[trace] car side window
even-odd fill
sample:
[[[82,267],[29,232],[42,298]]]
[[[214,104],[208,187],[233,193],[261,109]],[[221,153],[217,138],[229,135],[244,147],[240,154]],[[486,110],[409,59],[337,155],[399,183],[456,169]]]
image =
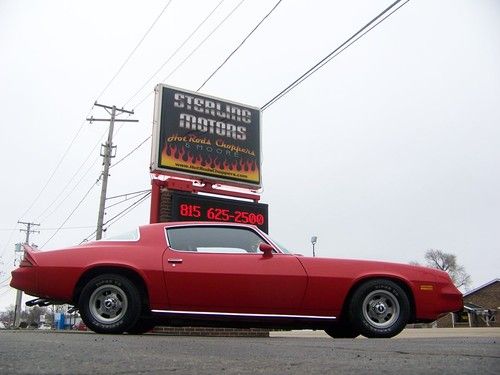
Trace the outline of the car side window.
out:
[[[193,227],[179,227],[167,229],[167,234],[169,245],[173,250],[188,251],[208,253],[260,253],[259,248],[260,243],[265,242],[258,234],[251,230],[244,228],[191,226]]]

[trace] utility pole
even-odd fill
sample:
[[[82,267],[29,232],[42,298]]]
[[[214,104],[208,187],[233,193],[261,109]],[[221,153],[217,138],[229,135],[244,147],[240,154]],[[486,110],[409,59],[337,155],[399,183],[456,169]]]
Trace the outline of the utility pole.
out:
[[[134,111],[128,111],[123,109],[119,109],[114,106],[110,106],[99,104],[95,102],[94,106],[102,107],[110,114],[111,118],[107,119],[96,119],[92,117],[86,119],[91,123],[95,121],[105,121],[109,122],[109,129],[107,141],[105,144],[101,145],[101,150],[100,154],[103,158],[102,184],[96,233],[96,240],[102,239],[104,216],[109,170],[111,163],[111,159],[115,156],[116,146],[113,146],[112,142],[115,122],[138,122],[138,120],[128,119],[117,119],[116,116],[123,113],[134,114]]]
[[[16,297],[16,301],[14,315],[14,327],[19,327],[21,314],[22,295],[22,291],[17,289]],[[24,244],[29,244],[30,234],[33,233],[39,233],[39,231],[31,229],[33,225],[34,226],[39,226],[40,224],[30,222],[26,222],[18,221],[18,224],[26,225],[26,229],[20,229],[21,232],[25,232],[26,236]],[[23,251],[21,246],[18,250],[14,250],[17,252]]]

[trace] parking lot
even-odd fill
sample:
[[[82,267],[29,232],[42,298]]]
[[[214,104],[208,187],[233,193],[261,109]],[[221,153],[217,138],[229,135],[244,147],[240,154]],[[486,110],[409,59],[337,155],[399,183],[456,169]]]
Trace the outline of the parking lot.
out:
[[[0,373],[5,374],[161,374],[165,373],[188,374],[317,374],[333,373],[340,374],[370,374],[381,372],[388,374],[497,374],[500,367],[500,329],[461,330],[454,334],[449,331],[433,330],[429,333],[416,329],[404,331],[398,338],[373,340],[359,338],[336,340],[323,336],[321,332],[312,331],[279,333],[267,338],[176,337],[153,334],[139,336],[121,335],[100,335],[89,332],[49,331],[0,331]]]

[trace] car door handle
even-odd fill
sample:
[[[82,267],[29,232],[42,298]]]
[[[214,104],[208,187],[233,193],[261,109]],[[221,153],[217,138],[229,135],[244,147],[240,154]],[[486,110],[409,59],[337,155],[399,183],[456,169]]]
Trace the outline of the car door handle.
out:
[[[183,259],[177,258],[170,258],[166,261],[168,261],[168,263],[176,264],[184,262],[183,261]]]

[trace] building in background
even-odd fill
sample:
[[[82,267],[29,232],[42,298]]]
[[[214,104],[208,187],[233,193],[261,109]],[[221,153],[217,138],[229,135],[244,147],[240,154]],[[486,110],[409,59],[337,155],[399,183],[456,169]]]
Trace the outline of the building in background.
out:
[[[437,327],[499,327],[498,320],[498,316],[500,308],[500,278],[497,278],[479,287],[464,294],[464,309],[460,312],[449,314],[437,321]]]

